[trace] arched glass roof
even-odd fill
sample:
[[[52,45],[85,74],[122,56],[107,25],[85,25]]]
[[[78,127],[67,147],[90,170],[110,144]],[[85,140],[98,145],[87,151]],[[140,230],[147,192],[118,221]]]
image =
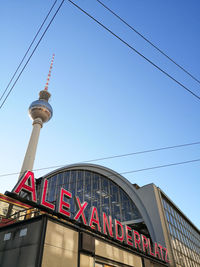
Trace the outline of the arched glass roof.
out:
[[[78,169],[76,170],[66,170],[48,177],[48,181],[47,200],[52,203],[58,203],[59,199],[59,193],[61,187],[71,192],[73,196],[78,196],[81,202],[88,201],[88,205],[85,214],[88,218],[89,216],[90,208],[93,206],[97,207],[99,215],[105,212],[108,216],[111,215],[112,219],[116,219],[123,223],[128,222],[141,221],[142,219],[141,215],[135,204],[133,202],[121,187],[108,178],[96,172],[92,171]],[[77,207],[75,201],[75,197],[71,199],[67,200],[70,204],[70,209],[72,214],[77,212]]]

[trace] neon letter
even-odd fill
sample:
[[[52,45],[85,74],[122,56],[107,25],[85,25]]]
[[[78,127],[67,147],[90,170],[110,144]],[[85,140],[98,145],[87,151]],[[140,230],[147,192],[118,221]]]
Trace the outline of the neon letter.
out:
[[[107,228],[108,230],[109,236],[112,237],[113,237],[112,224],[112,218],[113,217],[109,216],[109,224],[108,221],[106,214],[103,212],[103,233],[107,235]]]
[[[150,239],[148,239],[149,247],[149,252],[151,256],[155,257],[154,253],[152,252],[151,247]]]
[[[35,185],[34,173],[30,171],[27,171],[21,178],[18,182],[14,189],[13,190],[14,193],[18,194],[23,190],[31,194],[31,200],[35,202],[37,201]],[[31,184],[30,186],[26,184],[26,183],[29,178],[30,178]]]
[[[75,216],[74,219],[77,221],[80,217],[81,215],[82,221],[85,225],[87,224],[85,216],[84,211],[88,204],[89,203],[85,202],[81,205],[81,203],[79,197],[76,197],[76,200],[79,210]]]
[[[124,229],[121,223],[120,221],[119,223],[119,221],[115,219],[115,231],[116,239],[120,241],[121,242],[125,241],[124,240]],[[119,228],[120,226],[121,232],[121,236],[119,236],[118,226]]]
[[[94,227],[93,223],[97,225],[98,227],[98,231],[101,232],[100,224],[98,214],[98,212],[96,207],[92,207],[92,209],[90,219],[89,226],[93,229],[95,229],[95,225]]]
[[[168,256],[168,250],[167,249],[163,247],[163,249],[165,252],[165,262],[169,263]]]
[[[149,247],[148,240],[146,237],[147,236],[142,235],[141,238],[142,236],[142,243],[143,251],[146,252],[146,248],[148,252],[148,245]]]
[[[55,205],[46,201],[47,190],[48,186],[48,181],[46,178],[44,181],[42,194],[41,205],[50,209],[53,210],[55,209]]]
[[[128,226],[127,225],[125,226],[126,232],[126,243],[131,246],[133,246],[132,237],[132,229]],[[129,230],[131,233],[131,235],[129,235]]]
[[[135,247],[137,250],[137,246],[141,251],[140,241],[141,242],[139,233],[138,232],[134,230],[133,232],[134,234],[134,239]],[[136,238],[137,235],[138,238]]]
[[[158,246],[160,248],[161,258],[164,262],[163,249],[162,251],[163,247],[163,245],[162,247],[159,243]]]
[[[64,196],[69,197],[67,198],[72,198],[72,194],[63,188],[61,188],[60,195],[59,205],[58,212],[68,217],[70,217],[70,212],[68,211],[66,211],[66,209],[70,209],[70,204],[64,201]]]
[[[155,242],[154,250],[155,256],[156,258],[157,256],[158,255],[159,260],[160,258],[160,254],[157,243]]]

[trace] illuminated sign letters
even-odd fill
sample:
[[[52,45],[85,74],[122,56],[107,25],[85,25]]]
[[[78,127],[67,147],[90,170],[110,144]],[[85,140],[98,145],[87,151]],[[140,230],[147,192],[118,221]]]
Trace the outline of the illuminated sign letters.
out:
[[[86,202],[81,203],[81,202],[78,196],[75,197],[78,209],[76,213],[73,218],[70,211],[70,205],[67,200],[73,198],[72,193],[61,187],[60,191],[58,207],[54,204],[50,203],[47,199],[48,180],[43,178],[42,192],[38,202],[39,205],[64,216],[68,218],[72,218],[76,221],[81,220],[83,224],[89,226],[93,230],[95,230],[113,238],[121,243],[123,243],[140,251],[148,254],[154,257],[162,260],[169,263],[168,257],[168,253],[167,249],[160,245],[155,242],[153,246],[150,239],[145,236],[140,234],[129,226],[127,225],[123,225],[118,219],[113,221],[111,216],[107,217],[107,216],[103,211],[101,219],[99,216],[97,207],[92,207],[90,210],[90,217],[87,224],[87,219],[85,215],[85,210],[87,209],[88,203]],[[29,194],[33,202],[37,202],[36,188],[35,183],[34,175],[31,171],[27,171],[18,182],[12,192],[23,197],[24,196],[19,194],[24,191]],[[100,222],[102,222],[102,228]]]

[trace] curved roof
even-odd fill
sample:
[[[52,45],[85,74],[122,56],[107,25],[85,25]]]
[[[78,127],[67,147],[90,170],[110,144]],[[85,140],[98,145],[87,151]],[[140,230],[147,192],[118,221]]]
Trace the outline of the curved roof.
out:
[[[136,188],[125,178],[118,173],[110,169],[100,165],[84,163],[79,163],[75,164],[71,164],[55,170],[43,176],[43,178],[47,178],[58,173],[61,173],[65,171],[72,170],[83,170],[92,171],[100,174],[103,175],[120,186],[127,194],[129,197],[137,207],[147,227],[151,237],[153,241],[156,241],[156,236],[152,222],[150,216],[149,216],[144,204],[143,204],[142,200],[138,194]]]

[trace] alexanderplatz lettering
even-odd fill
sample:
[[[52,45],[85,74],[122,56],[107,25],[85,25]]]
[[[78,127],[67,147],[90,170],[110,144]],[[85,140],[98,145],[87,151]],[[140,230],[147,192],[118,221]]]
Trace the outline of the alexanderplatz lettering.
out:
[[[139,233],[135,230],[126,225],[123,226],[121,222],[117,220],[112,220],[112,216],[107,216],[103,211],[102,216],[102,225],[100,225],[100,221],[98,211],[96,207],[92,207],[89,220],[87,221],[84,212],[87,207],[88,203],[86,202],[81,203],[81,202],[78,196],[75,197],[78,209],[78,210],[73,219],[77,221],[81,219],[83,224],[88,226],[92,229],[96,230],[119,241],[119,242],[127,244],[127,245],[147,254],[164,261],[169,263],[168,256],[168,252],[166,248],[156,242],[152,246],[150,239],[144,235]],[[61,187],[60,192],[59,201],[57,209],[56,209],[55,205],[47,201],[46,199],[48,184],[48,180],[46,179],[43,180],[43,188],[41,196],[38,203],[37,202],[36,189],[34,175],[32,171],[27,171],[18,182],[14,188],[12,192],[18,194],[22,191],[28,192],[31,196],[31,201],[32,201],[42,206],[63,215],[68,218],[71,218],[70,208],[70,204],[66,200],[66,198],[71,199],[72,197],[72,193]]]

